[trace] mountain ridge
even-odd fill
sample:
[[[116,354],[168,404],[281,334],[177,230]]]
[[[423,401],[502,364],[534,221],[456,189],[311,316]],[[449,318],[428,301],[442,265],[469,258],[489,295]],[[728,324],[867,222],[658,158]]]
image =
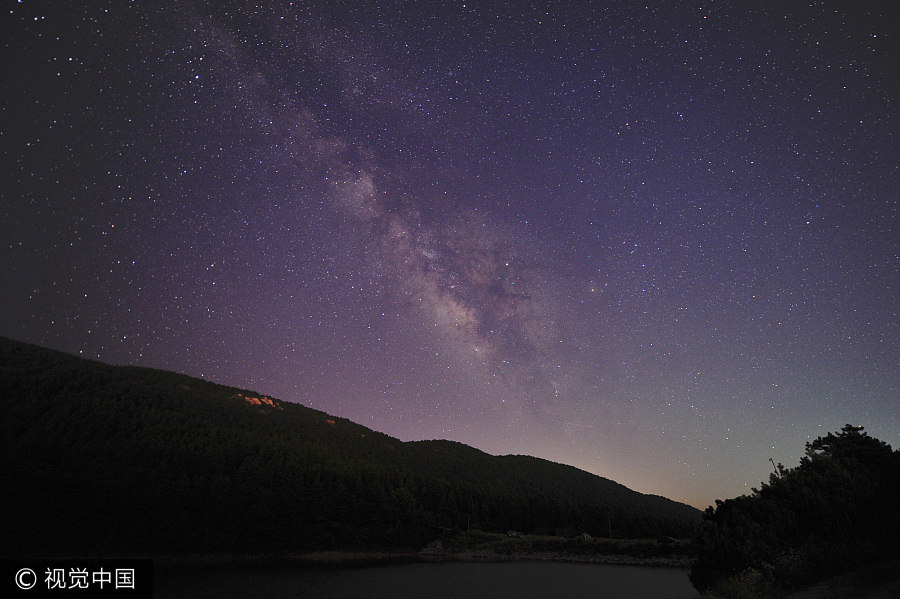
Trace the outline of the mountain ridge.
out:
[[[0,408],[4,416],[3,465],[14,490],[2,499],[4,530],[11,530],[4,553],[60,551],[208,551],[277,552],[348,547],[414,547],[474,522],[489,531],[572,529],[597,534],[610,529],[619,536],[683,535],[701,517],[698,509],[658,496],[641,494],[611,480],[568,466],[529,456],[495,456],[458,442],[446,440],[402,441],[346,419],[302,405],[168,371],[136,366],[115,366],[0,337]],[[79,533],[61,536],[59,528]]]

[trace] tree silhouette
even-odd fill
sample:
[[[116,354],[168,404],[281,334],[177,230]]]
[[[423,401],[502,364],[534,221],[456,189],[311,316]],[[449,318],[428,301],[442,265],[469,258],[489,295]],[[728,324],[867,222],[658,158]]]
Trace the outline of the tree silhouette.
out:
[[[732,576],[752,568],[784,587],[794,586],[889,555],[900,530],[900,519],[896,507],[900,494],[900,452],[894,452],[888,444],[867,435],[863,428],[847,424],[836,434],[830,433],[807,444],[805,453],[796,469],[777,468],[767,483],[747,496],[721,501],[706,510],[703,524],[696,528],[693,538],[697,556],[690,575],[693,583],[699,590],[706,590]]]

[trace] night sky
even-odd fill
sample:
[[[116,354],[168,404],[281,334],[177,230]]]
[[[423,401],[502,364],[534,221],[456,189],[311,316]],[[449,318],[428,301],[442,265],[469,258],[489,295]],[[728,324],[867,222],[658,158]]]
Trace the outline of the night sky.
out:
[[[0,334],[108,362],[174,370],[310,406],[406,440],[447,438],[496,454],[523,453],[573,465],[632,487],[704,507],[766,481],[774,461],[795,466],[807,441],[852,422],[895,447],[900,446],[900,250],[898,246],[898,11],[894,2],[557,3],[413,2],[20,2],[4,4],[0,28]]]

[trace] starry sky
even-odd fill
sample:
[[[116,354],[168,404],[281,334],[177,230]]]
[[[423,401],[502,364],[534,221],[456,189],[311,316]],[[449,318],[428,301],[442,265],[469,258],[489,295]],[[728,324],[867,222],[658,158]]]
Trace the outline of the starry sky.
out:
[[[900,380],[897,103],[898,9],[892,2],[427,2],[37,1],[5,2],[0,23],[0,335],[108,362],[174,370],[318,408],[405,440],[451,438],[494,454],[527,454],[573,465],[643,491],[703,506],[747,492],[771,473],[769,458],[795,466],[807,441],[852,422],[895,447],[900,446]]]

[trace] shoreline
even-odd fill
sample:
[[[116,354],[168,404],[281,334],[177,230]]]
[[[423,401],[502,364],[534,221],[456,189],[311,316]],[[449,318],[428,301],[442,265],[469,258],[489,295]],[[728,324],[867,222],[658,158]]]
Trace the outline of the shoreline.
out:
[[[620,554],[577,554],[562,552],[518,552],[502,553],[489,550],[474,550],[459,552],[432,552],[424,551],[419,553],[420,561],[449,562],[453,561],[468,562],[498,562],[531,561],[612,565],[651,566],[656,567],[681,568],[689,568],[691,563],[690,559],[686,557],[643,557]]]
[[[339,569],[410,563],[430,563],[473,562],[495,563],[524,561],[638,566],[686,569],[690,567],[691,560],[685,556],[645,557],[617,554],[575,554],[563,552],[540,551],[536,552],[498,552],[491,549],[476,549],[465,551],[444,551],[428,550],[404,552],[324,551],[285,555],[236,556],[220,555],[161,556],[153,559],[154,567],[171,568],[196,566],[205,567],[266,567],[270,566],[285,567],[322,567]]]

